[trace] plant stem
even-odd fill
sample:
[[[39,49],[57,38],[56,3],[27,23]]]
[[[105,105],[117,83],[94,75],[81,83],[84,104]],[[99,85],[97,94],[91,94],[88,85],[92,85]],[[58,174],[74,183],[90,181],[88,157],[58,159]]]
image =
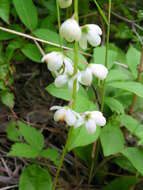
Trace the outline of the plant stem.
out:
[[[108,20],[107,31],[106,44],[106,48],[105,61],[105,66],[108,67],[108,53],[109,45],[110,31],[110,24],[111,14],[111,10],[112,0],[109,0],[108,16]],[[104,80],[103,87],[102,96],[101,111],[103,111],[104,107],[104,102],[105,94],[106,80]]]
[[[68,134],[67,140],[65,145],[63,149],[62,155],[60,161],[56,174],[53,184],[53,188],[51,189],[55,190],[57,183],[58,178],[63,164],[65,155],[66,155],[70,141],[72,133],[73,127],[70,127]],[[76,75],[78,70],[78,44],[79,43],[75,42],[74,47],[74,75]],[[75,109],[76,96],[77,92],[77,79],[75,79],[73,85],[72,99],[72,103],[71,108],[74,109]],[[78,22],[78,0],[75,0],[74,2],[75,16],[75,17]]]
[[[55,190],[57,183],[58,178],[63,164],[64,158],[67,152],[67,150],[70,140],[72,132],[72,127],[70,127],[68,134],[67,140],[62,152],[62,154],[58,168],[56,174],[55,179],[54,177],[53,188],[51,189]]]
[[[143,70],[143,48],[142,46],[141,58],[140,59],[140,63],[138,67],[138,76],[136,82],[141,82],[141,77]],[[134,94],[132,100],[131,109],[130,107],[129,114],[132,115],[133,114],[136,101],[137,96],[138,95]]]
[[[112,0],[109,0],[108,16],[108,20],[107,31],[106,44],[106,48],[105,63],[106,68],[108,65],[108,54],[109,44],[110,28],[110,24],[111,12],[111,8]],[[98,142],[94,142],[92,150],[92,161],[90,171],[88,183],[89,184],[91,183],[94,169],[95,160],[96,144]],[[105,90],[106,80],[104,80],[103,87],[102,96],[101,111],[103,111],[104,106],[104,102]],[[100,9],[100,13],[103,17],[103,14],[101,14],[101,10]],[[94,2],[96,2],[95,0]],[[99,10],[99,7],[98,8]],[[107,22],[106,23],[107,25]]]
[[[60,9],[59,5],[58,0],[56,0],[57,14],[58,25],[59,33],[59,42],[61,50],[63,53],[62,42],[62,36],[60,34],[61,21],[60,14]]]

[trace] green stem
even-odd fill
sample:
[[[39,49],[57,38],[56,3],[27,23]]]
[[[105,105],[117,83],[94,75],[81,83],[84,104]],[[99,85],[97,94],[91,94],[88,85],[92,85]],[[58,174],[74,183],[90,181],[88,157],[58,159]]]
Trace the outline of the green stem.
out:
[[[66,143],[63,149],[62,154],[59,165],[57,170],[56,175],[54,179],[52,190],[55,190],[56,188],[58,178],[64,161],[64,158],[68,150],[68,148],[70,141],[72,133],[73,128],[72,126],[69,130],[68,135],[66,142]],[[79,43],[75,42],[74,47],[74,75],[76,75],[78,70],[78,44]],[[76,96],[77,92],[77,79],[75,79],[73,85],[72,100],[72,106],[71,104],[72,109],[75,109]],[[75,17],[78,22],[78,0],[75,0],[74,2],[75,16]]]
[[[60,9],[59,5],[58,0],[56,0],[57,13],[58,27],[60,33],[61,22],[60,15]],[[62,44],[63,42],[62,37],[59,33],[59,42],[61,50],[62,51],[63,51]]]
[[[54,177],[53,188],[51,189],[55,190],[57,183],[58,178],[62,167],[65,155],[66,155],[70,140],[72,133],[72,127],[71,127],[68,133],[68,135],[66,143],[63,149],[62,154],[58,168],[56,174],[55,179]]]
[[[112,0],[109,0],[109,4],[108,15],[108,21],[107,30],[106,45],[106,49],[105,62],[105,66],[108,67],[108,55],[109,45],[110,31],[110,25],[111,11]],[[103,86],[102,97],[101,110],[102,112],[104,108],[104,104],[105,92],[106,84],[106,80],[104,80]]]
[[[110,22],[111,12],[111,8],[112,0],[109,0],[108,16],[108,20],[107,31],[106,46],[106,50],[105,61],[105,65],[107,68],[108,64],[108,53],[109,45],[110,29]],[[90,184],[92,180],[94,168],[95,162],[95,157],[95,153],[98,153],[98,150],[96,150],[94,152],[94,146],[96,145],[96,141],[93,145],[92,153],[93,155],[94,154],[93,156],[92,154],[92,160],[90,171],[89,176],[88,184]],[[102,96],[101,111],[103,111],[104,105],[105,88],[106,86],[106,80],[104,80],[103,87]],[[98,8],[100,11],[100,13],[103,17],[102,10],[99,9],[99,7]],[[98,148],[96,147],[97,149],[99,148],[99,144],[98,143]],[[93,2],[97,3],[96,1]],[[107,25],[107,22],[106,23]]]

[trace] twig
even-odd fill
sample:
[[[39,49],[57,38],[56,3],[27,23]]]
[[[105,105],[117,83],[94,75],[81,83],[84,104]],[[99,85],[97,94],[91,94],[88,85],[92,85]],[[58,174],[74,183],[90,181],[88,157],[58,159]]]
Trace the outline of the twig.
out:
[[[138,76],[136,82],[141,82],[141,77],[143,70],[143,48],[142,46],[141,58],[140,59],[140,63],[138,67]],[[137,96],[138,95],[134,94],[132,100],[131,109],[130,107],[129,114],[132,115],[133,114],[136,101]]]
[[[111,14],[113,14],[113,15],[121,20],[122,20],[128,23],[133,25],[139,29],[143,31],[143,27],[139,26],[141,25],[136,24],[134,20],[130,20],[112,11]]]
[[[4,166],[9,177],[11,177],[12,173],[12,172],[8,167],[4,159],[2,157],[1,160]]]
[[[45,52],[44,51],[36,40],[33,40],[40,52],[43,57],[45,54]]]
[[[37,41],[43,43],[57,47],[61,48],[60,47],[60,45],[52,42],[50,42],[46,40],[41,39],[27,34],[20,32],[10,29],[4,27],[0,27],[0,30],[10,33],[20,36],[22,36],[22,37]],[[79,51],[80,53],[86,56],[92,57],[92,55],[88,53],[82,52],[84,51]],[[62,48],[66,50],[73,51],[73,49],[65,46],[62,46]]]
[[[0,188],[0,190],[6,190],[18,187],[18,185],[12,185],[14,186],[3,187],[5,188]]]
[[[143,47],[143,41],[141,37],[138,33],[135,26],[133,25],[132,24],[132,29],[135,34],[139,40],[139,41]]]

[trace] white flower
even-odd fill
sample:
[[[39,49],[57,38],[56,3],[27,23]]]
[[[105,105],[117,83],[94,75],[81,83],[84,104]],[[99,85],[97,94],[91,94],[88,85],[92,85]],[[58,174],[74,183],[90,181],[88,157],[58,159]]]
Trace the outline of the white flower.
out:
[[[58,1],[60,8],[66,8],[70,6],[72,4],[72,0],[58,0]]]
[[[106,120],[102,113],[103,112],[97,111],[92,111],[91,114],[91,118],[92,118],[97,122],[95,123],[99,126],[104,126],[106,124]]]
[[[96,126],[104,126],[106,124],[106,120],[102,113],[98,111],[89,111],[87,112],[86,112],[83,114],[84,118],[85,126],[88,133],[91,134],[95,132],[96,130]]]
[[[65,74],[57,76],[55,80],[55,86],[57,87],[61,87],[65,85],[66,84],[68,84],[69,91],[70,90],[74,89],[73,88],[74,81],[77,77],[77,75],[76,75],[72,77],[72,76],[67,74],[66,72]],[[79,88],[79,84],[77,79],[77,86],[76,87],[78,92]]]
[[[86,49],[87,49],[87,44],[88,42],[91,46],[95,47],[99,45],[100,45],[101,41],[101,37],[100,36],[102,35],[102,31],[100,27],[98,25],[92,24],[88,24],[82,27],[82,33],[79,43],[81,48]]]
[[[56,71],[60,69],[63,64],[63,55],[59,52],[53,52],[49,53],[43,56],[42,61],[42,62],[47,61],[48,63],[48,69],[51,71]]]
[[[87,66],[86,70],[80,72],[80,79],[79,80],[81,84],[88,86],[90,86],[92,82],[92,77],[93,79],[92,74],[91,68],[90,70]]]
[[[61,36],[67,40],[68,42],[79,41],[81,37],[81,29],[76,20],[72,18],[71,18],[67,20],[61,25],[60,30],[60,32]]]
[[[63,65],[65,66],[64,69],[66,72],[70,74],[73,73],[73,64],[71,60],[67,57],[62,54],[63,53],[53,51],[53,52],[47,54],[43,56],[42,61],[42,62],[47,61],[48,63],[48,69],[52,72],[57,72]]]
[[[88,66],[91,70],[94,75],[101,80],[103,80],[107,77],[108,71],[108,70],[104,65],[100,64],[89,64],[89,66]]]
[[[77,123],[77,121],[80,117],[80,115],[69,108],[68,107],[54,106],[49,110],[57,110],[54,115],[54,119],[55,121],[59,121],[66,122],[68,126],[75,126],[75,124],[78,128]]]

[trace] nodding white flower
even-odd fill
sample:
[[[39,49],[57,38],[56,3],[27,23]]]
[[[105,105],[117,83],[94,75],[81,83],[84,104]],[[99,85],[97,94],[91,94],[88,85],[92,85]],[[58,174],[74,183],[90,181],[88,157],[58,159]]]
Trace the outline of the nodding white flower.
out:
[[[79,43],[81,48],[86,49],[87,49],[87,44],[88,42],[91,46],[95,47],[99,45],[100,45],[101,41],[101,37],[100,36],[102,35],[102,31],[100,27],[98,25],[92,24],[88,24],[82,27],[82,33]]]
[[[88,133],[91,134],[95,132],[96,131],[96,127],[99,126],[104,126],[106,124],[106,120],[102,113],[98,111],[90,111],[86,112],[82,115],[84,115],[85,126]]]
[[[48,63],[47,65],[49,70],[53,72],[57,72],[60,68],[61,69],[62,66],[65,65],[65,68],[66,72],[71,73],[73,73],[73,64],[71,60],[67,57],[62,54],[61,52],[57,52],[53,51],[53,52],[47,54],[43,56],[42,61],[42,62],[47,61]]]
[[[66,84],[68,84],[68,87],[71,91],[73,88],[74,81],[77,77],[77,75],[73,76],[72,75],[68,75],[67,73],[60,75],[56,77],[55,82],[55,86],[57,87],[61,87],[65,85]],[[79,83],[77,79],[77,84],[76,88],[78,89],[76,89],[78,92],[79,88]]]
[[[54,120],[56,121],[60,121],[65,122],[68,124],[66,125],[73,126],[76,124],[77,126],[77,121],[80,117],[80,115],[69,108],[68,107],[54,106],[49,110],[57,110],[54,115]]]
[[[89,64],[89,66],[88,66],[91,70],[94,75],[101,80],[103,80],[107,77],[108,71],[108,70],[104,65],[100,64]]]
[[[92,82],[92,77],[93,79],[92,74],[91,68],[90,70],[87,66],[86,70],[80,72],[80,79],[79,80],[81,84],[88,86],[90,86]]]
[[[69,19],[68,19],[62,24],[60,28],[60,32],[61,36],[67,40],[68,42],[79,41],[81,37],[81,29],[79,25],[75,19],[71,18]]]
[[[71,6],[72,2],[72,0],[58,0],[58,1],[60,8],[66,8],[70,6]]]

